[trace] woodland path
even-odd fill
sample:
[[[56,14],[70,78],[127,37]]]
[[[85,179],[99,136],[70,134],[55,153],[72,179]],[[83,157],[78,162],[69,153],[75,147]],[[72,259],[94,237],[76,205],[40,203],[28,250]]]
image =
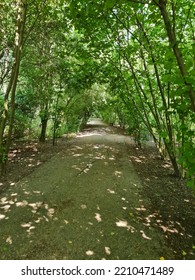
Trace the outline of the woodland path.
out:
[[[163,256],[167,259],[173,258],[173,252],[166,242],[166,237],[161,226],[161,221],[157,212],[153,211],[149,200],[145,195],[142,184],[131,162],[127,147],[132,143],[128,136],[117,134],[115,129],[97,121],[91,122],[83,132],[79,133],[69,148],[60,152],[20,181],[12,188],[6,189],[0,196],[0,259],[159,259]]]

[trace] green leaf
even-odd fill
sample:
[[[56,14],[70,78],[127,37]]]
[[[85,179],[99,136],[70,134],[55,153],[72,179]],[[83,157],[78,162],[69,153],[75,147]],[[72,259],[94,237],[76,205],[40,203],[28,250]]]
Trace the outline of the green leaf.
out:
[[[192,180],[187,182],[187,186],[193,189],[195,189],[195,182]],[[195,246],[193,246],[194,248],[192,249],[195,249]]]
[[[182,254],[184,256],[188,255],[187,254],[183,249]]]
[[[104,9],[112,9],[116,3],[118,1],[114,0],[106,0],[104,5]]]
[[[161,137],[163,138],[167,138],[167,133],[165,131],[161,131],[160,134]]]
[[[167,74],[162,77],[162,80],[163,82],[169,82],[172,81],[172,75],[171,74]],[[170,67],[170,66],[169,66]],[[170,69],[170,68],[169,69]]]

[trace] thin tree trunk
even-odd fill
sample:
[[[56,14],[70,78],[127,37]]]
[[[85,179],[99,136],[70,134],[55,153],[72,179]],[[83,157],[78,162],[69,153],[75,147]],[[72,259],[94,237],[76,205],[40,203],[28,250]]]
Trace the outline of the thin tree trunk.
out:
[[[48,111],[49,105],[47,100],[47,103],[46,103],[41,115],[41,131],[39,139],[40,142],[43,143],[45,142],[46,138],[47,125],[48,121]]]
[[[59,97],[60,95],[58,92],[55,108],[54,120],[53,135],[53,146],[55,146],[56,141],[56,137],[57,123],[58,116],[57,109],[59,101]],[[61,89],[61,82],[60,84],[60,91]]]
[[[171,23],[168,12],[166,8],[166,2],[168,1],[163,0],[159,0],[159,7],[163,18],[169,41],[171,47],[175,56],[179,69],[185,85],[188,87],[188,91],[187,92],[189,96],[191,103],[192,110],[195,112],[195,95],[192,84],[191,83],[187,81],[188,74],[181,51],[178,46],[177,37],[176,39],[175,29],[171,27]]]
[[[10,81],[5,95],[4,102],[4,110],[2,115],[0,135],[0,151],[1,169],[1,173],[4,174],[6,173],[6,168],[8,159],[8,155],[11,142],[11,139],[15,114],[15,98],[19,72],[21,57],[21,50],[23,41],[25,24],[26,20],[27,6],[27,0],[18,0],[17,3],[17,19],[16,26],[15,43],[15,47],[14,64],[12,70]],[[5,145],[3,143],[4,133],[8,115],[8,101],[10,93],[11,93],[11,98],[10,119],[8,133]]]
[[[46,138],[46,134],[47,128],[48,119],[45,115],[41,120],[41,132],[39,140],[41,143],[45,143]]]
[[[170,160],[172,164],[172,166],[174,170],[174,175],[177,177],[181,177],[181,172],[180,172],[176,157],[172,151],[168,142],[167,144],[165,139],[164,143],[169,156]]]
[[[169,156],[174,170],[175,175],[180,177],[181,175],[177,161],[177,159],[175,151],[175,141],[173,136],[173,132],[172,123],[170,117],[168,113],[168,108],[166,99],[162,85],[158,69],[155,57],[153,52],[153,48],[151,43],[144,28],[142,23],[140,22],[138,18],[137,19],[137,23],[138,25],[141,29],[147,41],[150,53],[150,54],[154,68],[158,87],[161,95],[162,103],[165,109],[164,110],[165,118],[166,122],[163,121],[164,125],[164,129],[165,128],[168,135],[169,141],[167,141],[163,136],[164,143]]]
[[[129,101],[129,103],[133,105],[140,118],[143,122],[144,124],[147,128],[153,138],[155,143],[157,143],[158,142],[154,134],[153,130],[151,126],[151,124],[148,118],[148,115],[146,111],[144,105],[143,107],[143,102],[141,99],[141,103],[143,111],[143,112],[140,110],[136,103],[134,99],[129,95],[128,97],[128,102],[125,100],[124,96],[120,96],[120,97],[128,109],[129,105],[128,104]],[[123,74],[120,68],[112,62],[114,66],[120,75],[123,80],[124,78]],[[125,80],[124,83],[128,93],[130,93],[132,90],[129,86]],[[137,91],[139,90],[138,87],[138,86],[134,78],[134,83]],[[143,113],[144,111],[144,115]],[[135,116],[134,117],[135,119]]]

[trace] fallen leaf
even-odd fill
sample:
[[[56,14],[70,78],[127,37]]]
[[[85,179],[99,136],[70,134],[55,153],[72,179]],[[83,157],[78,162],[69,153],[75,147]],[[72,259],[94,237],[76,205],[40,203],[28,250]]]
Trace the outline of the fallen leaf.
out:
[[[147,236],[146,235],[144,232],[145,231],[140,231],[141,234],[142,232],[142,237],[148,240],[151,240],[151,238]]]
[[[162,225],[162,226],[159,227],[162,228],[163,231],[166,232],[174,233],[178,233],[178,230],[174,228],[172,229],[171,229],[167,227]]]
[[[48,222],[49,222],[48,218],[44,216],[42,217]]]
[[[8,203],[12,205],[14,204],[14,201],[10,200]]]
[[[108,256],[109,254],[110,256],[111,252],[109,247],[105,247],[105,251]]]
[[[0,208],[3,209],[6,213],[7,209],[8,211],[11,206],[9,205],[10,204],[6,205]]]
[[[24,194],[29,195],[30,193],[31,192],[25,191]]]
[[[12,239],[10,235],[6,240],[7,243],[11,245],[12,243]]]
[[[24,200],[25,201],[19,202],[17,202],[16,205],[18,207],[23,207],[29,204],[28,203],[28,202]]]
[[[49,208],[47,214],[50,218],[54,215],[55,211],[53,208]]]
[[[165,233],[167,231],[167,227],[163,226],[160,226]]]
[[[19,194],[16,193],[12,193],[11,196],[14,197],[12,196],[17,196]]]
[[[107,189],[108,192],[112,194],[115,194],[115,191],[113,190]]]
[[[99,213],[95,213],[95,219],[99,222],[101,222],[102,221],[101,216]]]
[[[38,208],[36,203],[29,203],[28,205],[34,209],[35,210],[39,209]],[[19,202],[17,203],[16,204],[16,205],[20,203]]]
[[[123,227],[127,228],[128,226],[128,222],[126,221],[118,220],[120,221],[116,222],[116,225],[119,227]]]
[[[0,214],[0,220],[4,219],[5,217],[5,215]]]
[[[25,228],[28,227],[28,229],[31,225],[31,223],[25,223],[21,224],[21,227]]]
[[[146,208],[143,206],[139,207],[141,208],[134,208],[138,211],[146,211]]]
[[[32,226],[28,229],[30,230],[35,229],[35,226]]]
[[[35,223],[39,223],[40,222],[42,218],[39,217],[36,221],[35,219]]]
[[[95,255],[94,254],[94,252],[90,250],[88,250],[87,252],[86,250],[86,255],[89,256]]]
[[[3,197],[2,199],[1,197],[1,204],[7,204],[7,197]]]

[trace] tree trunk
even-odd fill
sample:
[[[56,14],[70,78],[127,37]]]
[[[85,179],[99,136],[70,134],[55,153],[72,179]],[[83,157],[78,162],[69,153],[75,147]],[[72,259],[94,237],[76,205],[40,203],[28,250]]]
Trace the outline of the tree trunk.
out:
[[[176,157],[172,150],[172,145],[171,143],[167,143],[167,142],[164,138],[164,142],[166,149],[167,152],[169,157],[172,164],[172,166],[174,170],[174,175],[177,177],[181,177],[181,173],[178,165]]]
[[[56,115],[54,121],[53,134],[53,140],[52,141],[54,147],[56,143],[56,137],[57,123],[57,117]]]
[[[156,141],[154,141],[157,148],[159,152],[160,156],[161,159],[164,160],[165,160],[167,156],[167,152],[165,147],[164,142],[163,142],[161,137],[159,137],[157,141],[157,138]]]
[[[26,20],[27,6],[27,0],[18,0],[17,3],[17,18],[16,27],[15,42],[14,63],[12,69],[12,71],[9,83],[4,99],[4,110],[2,116],[0,134],[0,155],[1,173],[4,174],[6,173],[6,168],[8,159],[8,155],[11,142],[11,139],[15,114],[15,98],[18,79],[21,59],[21,52],[23,41],[25,24]],[[6,124],[8,115],[9,108],[8,107],[8,103],[10,92],[11,94],[10,120],[9,125],[8,134],[6,138],[5,145],[4,145],[3,141],[5,129]]]
[[[184,83],[188,88],[188,93],[191,103],[192,110],[195,112],[195,94],[193,89],[192,84],[187,81],[188,74],[184,61],[181,51],[178,46],[177,37],[176,39],[175,29],[171,27],[171,23],[166,7],[166,1],[164,0],[159,0],[159,7],[163,18],[169,41],[171,47],[175,56],[180,72],[181,75],[183,79]]]
[[[56,102],[55,107],[54,120],[53,135],[53,146],[55,146],[56,140],[56,131],[58,127],[58,106],[60,95],[61,94],[59,93],[58,93]],[[61,82],[60,80],[60,92],[61,92],[62,87]]]
[[[46,118],[42,118],[41,121],[41,132],[39,140],[41,143],[45,143],[46,137],[46,132],[47,128],[48,118],[44,117]]]

